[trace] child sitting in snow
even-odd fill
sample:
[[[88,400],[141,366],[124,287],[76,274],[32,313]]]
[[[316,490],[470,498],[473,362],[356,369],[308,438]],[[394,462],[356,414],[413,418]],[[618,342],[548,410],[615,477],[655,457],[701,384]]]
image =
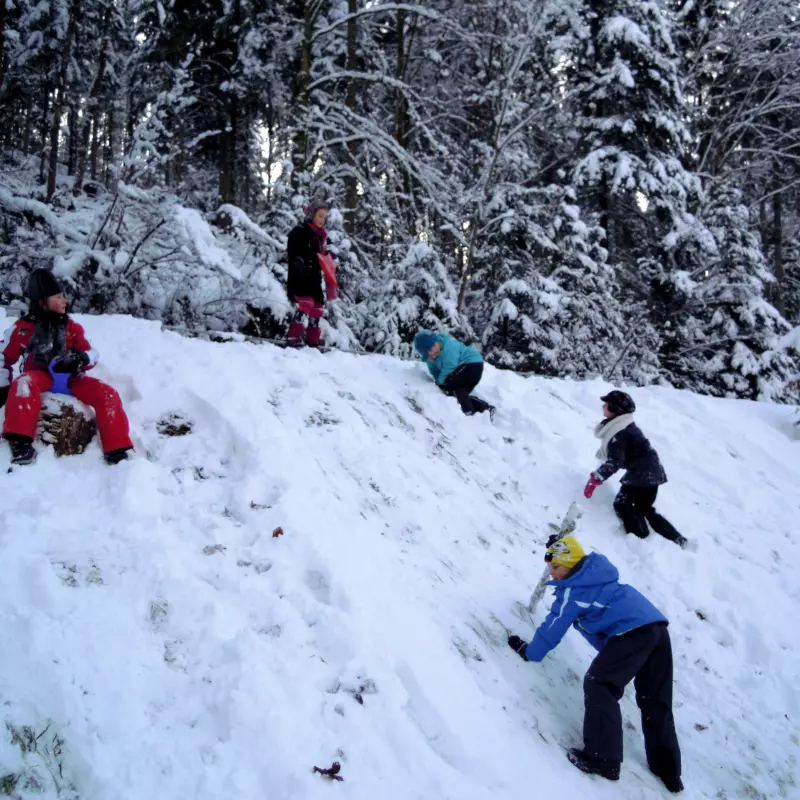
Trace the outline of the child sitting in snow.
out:
[[[28,290],[30,305],[29,313],[15,323],[0,342],[0,406],[7,403],[2,436],[10,443],[13,464],[31,464],[37,456],[33,444],[41,403],[41,393],[53,389],[74,395],[79,400],[95,409],[97,425],[107,464],[116,464],[126,459],[133,446],[129,437],[129,424],[117,391],[104,383],[83,374],[97,363],[97,354],[87,341],[83,328],[66,314],[67,301],[57,280],[49,270],[37,269],[30,275]],[[13,367],[21,357],[23,362],[20,376],[12,382]],[[53,383],[64,384],[63,388]]]
[[[620,469],[627,470],[621,481],[622,486],[614,502],[614,509],[624,526],[626,533],[632,533],[642,539],[649,535],[648,523],[659,534],[684,548],[688,547],[689,541],[677,531],[668,520],[656,512],[654,506],[659,486],[667,482],[667,477],[656,451],[632,419],[636,404],[626,392],[615,390],[602,397],[604,419],[596,426],[595,434],[601,441],[601,447],[596,456],[605,462],[591,474],[584,491],[585,498],[590,499],[596,488]]]
[[[456,397],[465,416],[488,411],[493,415],[494,407],[469,393],[480,383],[483,370],[483,360],[481,355],[476,349],[463,344],[446,334],[422,330],[415,336],[414,347],[425,362],[430,373],[439,387],[447,394]]]

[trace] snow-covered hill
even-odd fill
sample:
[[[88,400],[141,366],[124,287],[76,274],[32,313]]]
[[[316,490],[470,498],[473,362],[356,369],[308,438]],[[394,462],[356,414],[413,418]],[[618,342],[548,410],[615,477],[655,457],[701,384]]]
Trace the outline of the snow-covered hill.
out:
[[[527,378],[488,369],[482,392],[503,410],[496,420],[462,417],[454,401],[436,391],[420,365],[374,356],[289,351],[242,343],[212,344],[161,331],[156,323],[90,316],[81,320],[104,358],[97,370],[120,390],[131,417],[139,458],[118,467],[105,467],[96,443],[82,456],[57,460],[47,450],[36,465],[5,475],[8,449],[0,445],[0,631],[0,695],[6,728],[0,747],[0,790],[21,797],[77,797],[95,800],[245,800],[314,798],[512,800],[523,797],[652,798],[666,793],[646,769],[637,708],[630,693],[623,702],[626,756],[620,785],[586,777],[568,764],[562,748],[580,743],[583,673],[594,653],[574,631],[541,665],[523,664],[505,645],[509,629],[528,637],[534,626],[516,610],[540,575],[548,521],[558,521],[596,463],[593,431],[605,385]],[[637,389],[638,420],[660,452],[670,478],[658,506],[700,549],[691,554],[654,535],[644,542],[622,535],[611,509],[614,486],[602,487],[585,509],[577,534],[588,548],[602,551],[669,616],[675,652],[676,712],[688,798],[797,798],[800,649],[795,628],[799,613],[800,446],[789,408],[703,398],[670,389]],[[334,785],[310,770],[341,761],[344,782]],[[192,426],[183,437],[158,432],[170,414]]]

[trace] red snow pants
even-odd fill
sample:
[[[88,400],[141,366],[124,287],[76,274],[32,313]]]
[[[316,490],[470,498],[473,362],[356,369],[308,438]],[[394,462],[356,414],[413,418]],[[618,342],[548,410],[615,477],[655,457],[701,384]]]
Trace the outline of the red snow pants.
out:
[[[69,381],[69,389],[76,398],[95,410],[97,426],[104,454],[133,446],[129,436],[129,423],[118,394],[112,387],[96,379],[80,375]],[[35,439],[37,422],[41,408],[41,393],[50,389],[53,383],[51,373],[40,370],[33,370],[23,374],[11,384],[6,407],[3,435],[15,434]]]

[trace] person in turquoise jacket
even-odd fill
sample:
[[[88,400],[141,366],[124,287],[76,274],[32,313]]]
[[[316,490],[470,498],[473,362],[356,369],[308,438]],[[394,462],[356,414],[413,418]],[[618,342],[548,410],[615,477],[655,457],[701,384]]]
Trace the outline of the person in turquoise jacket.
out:
[[[494,413],[494,406],[470,394],[481,380],[483,369],[483,358],[475,348],[463,344],[447,334],[422,330],[415,335],[414,346],[437,384],[446,394],[456,397],[464,414],[471,415],[487,411]]]

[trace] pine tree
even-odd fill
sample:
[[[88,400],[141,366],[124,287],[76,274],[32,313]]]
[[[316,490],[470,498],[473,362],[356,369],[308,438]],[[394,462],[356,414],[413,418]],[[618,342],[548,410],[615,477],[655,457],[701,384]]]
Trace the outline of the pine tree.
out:
[[[574,167],[574,181],[582,201],[601,213],[600,223],[605,230],[610,262],[634,266],[637,258],[647,254],[647,243],[662,241],[667,234],[688,224],[690,207],[701,191],[699,181],[684,166],[685,153],[692,140],[685,123],[677,56],[670,23],[658,3],[647,0],[604,0],[583,4],[580,17],[581,29],[574,30],[575,19],[563,33],[566,39],[564,72],[576,117],[578,157]]]
[[[766,288],[774,279],[765,260],[758,235],[754,230],[748,209],[741,202],[741,193],[720,187],[712,192],[701,216],[713,237],[707,256],[706,266],[700,274],[685,275],[683,289],[687,299],[684,318],[676,333],[670,353],[665,354],[664,365],[672,382],[678,386],[720,396],[760,399],[787,399],[786,387],[791,376],[797,372],[797,365],[787,353],[776,350],[777,339],[789,332],[789,325],[766,298]]]
[[[528,218],[526,228],[515,227],[512,221],[506,227],[510,240],[529,242],[527,253],[518,248],[511,259],[501,253],[497,262],[505,274],[493,299],[491,316],[483,336],[487,359],[499,366],[551,375],[582,377],[592,374],[606,374],[622,358],[624,316],[615,297],[616,285],[614,273],[605,261],[605,250],[599,245],[603,230],[585,222],[570,190],[554,186],[538,197],[536,205],[542,218],[538,223]],[[637,354],[635,349],[629,355],[631,359]],[[478,278],[478,286],[486,278]]]
[[[444,266],[435,251],[424,243],[418,242],[410,245],[403,259],[398,264],[388,263],[377,282],[385,287],[376,298],[366,304],[364,329],[361,337],[366,349],[407,358],[413,353],[413,338],[420,329],[448,332],[460,338],[471,338],[471,333],[456,309],[457,294]]]

